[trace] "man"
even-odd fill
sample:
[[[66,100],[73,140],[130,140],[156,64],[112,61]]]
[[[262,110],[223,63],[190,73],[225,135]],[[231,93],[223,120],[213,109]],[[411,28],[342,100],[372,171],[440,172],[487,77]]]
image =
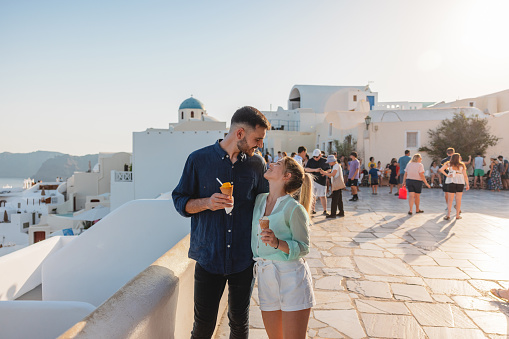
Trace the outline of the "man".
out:
[[[268,150],[266,153],[267,158],[267,162],[268,164],[272,163],[272,158]]]
[[[323,158],[320,149],[315,149],[312,154],[312,158],[308,160],[305,168],[305,172],[311,173],[314,179],[313,188],[313,194],[315,198],[319,198],[323,208],[323,215],[328,215],[327,210],[327,205],[325,195],[326,180],[325,179],[326,177],[320,173],[320,169],[325,171],[330,168],[325,158]],[[313,199],[312,206],[312,214],[316,214],[315,208],[316,200],[317,199]]]
[[[348,184],[351,188],[351,190],[353,197],[348,201],[357,201],[358,199],[358,183],[360,172],[360,163],[358,159],[357,160],[358,155],[355,151],[350,154],[350,158],[351,160],[349,164]]]
[[[278,160],[279,160],[283,157],[281,151],[278,151],[277,155],[274,159],[274,163],[278,162]]]
[[[405,150],[405,155],[401,157],[398,159],[398,163],[400,168],[398,175],[398,192],[394,193],[397,197],[399,194],[399,190],[402,186],[406,167],[410,161],[411,159],[409,150]]]
[[[448,148],[446,151],[447,157],[441,160],[440,167],[443,167],[444,164],[450,160],[452,156],[455,152],[455,149],[453,148]],[[444,193],[446,205],[448,206],[448,193],[447,195],[448,189],[448,184],[445,183],[446,176],[443,176],[443,186],[442,188]],[[446,168],[445,172],[448,173],[448,171]]]
[[[502,155],[498,156],[501,178],[503,186],[503,189],[507,190],[508,188],[509,190],[509,175],[508,171],[509,167],[509,162],[506,158],[505,161]]]
[[[256,149],[263,146],[263,140],[270,125],[264,115],[255,108],[247,106],[236,111],[231,120],[231,127],[225,138],[212,145],[193,152],[187,159],[180,182],[171,195],[176,209],[183,217],[191,217],[191,237],[189,257],[196,260],[194,292],[194,323],[191,338],[211,338],[215,328],[219,303],[226,284],[229,286],[228,314],[230,321],[230,338],[247,338],[249,330],[249,307],[253,284],[253,264],[250,240],[252,217],[255,199],[259,193],[268,192],[268,183],[263,177],[265,167],[263,159],[253,155]],[[233,199],[228,195],[221,194],[216,177],[223,183],[231,182],[233,186]],[[233,210],[228,215],[224,209],[233,206]]]
[[[306,147],[304,146],[299,146],[298,149],[297,154],[294,158],[299,164],[303,166],[304,161],[307,151]]]
[[[477,180],[479,179],[480,183],[480,189],[484,189],[483,188],[484,166],[486,166],[485,159],[480,155],[482,154],[477,154],[477,155],[474,159],[474,180],[473,187],[475,188],[477,184]]]

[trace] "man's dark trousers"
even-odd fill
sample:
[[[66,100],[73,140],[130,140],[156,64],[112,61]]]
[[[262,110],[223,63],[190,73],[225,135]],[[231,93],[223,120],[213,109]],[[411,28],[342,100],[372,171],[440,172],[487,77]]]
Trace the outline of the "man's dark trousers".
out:
[[[344,214],[343,204],[342,195],[342,191],[343,190],[339,189],[334,191],[333,192],[331,196],[332,199],[331,204],[331,215],[334,216],[338,214],[338,215],[343,216]]]
[[[248,338],[249,332],[249,314],[250,300],[254,283],[253,272],[253,264],[243,271],[231,275],[213,274],[208,272],[196,262],[195,273],[194,300],[194,324],[191,339],[211,338],[215,328],[220,300],[223,294],[226,283],[228,282],[229,293],[228,294],[228,314],[230,329],[230,339],[241,339]]]

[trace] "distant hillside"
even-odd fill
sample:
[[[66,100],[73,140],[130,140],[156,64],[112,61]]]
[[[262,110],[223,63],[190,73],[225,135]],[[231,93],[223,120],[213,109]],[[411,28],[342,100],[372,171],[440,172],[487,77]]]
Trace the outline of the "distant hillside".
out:
[[[42,164],[47,160],[63,154],[58,152],[36,151],[37,152],[25,153],[12,153],[6,152],[0,153],[0,177],[7,178],[28,178],[38,171]]]
[[[86,172],[89,168],[89,161],[90,161],[92,168],[98,163],[98,155],[73,156],[65,154],[63,154],[47,160],[43,163],[37,172],[31,176],[37,180],[50,181],[54,181],[57,177],[61,177],[64,179],[71,177],[75,171]]]

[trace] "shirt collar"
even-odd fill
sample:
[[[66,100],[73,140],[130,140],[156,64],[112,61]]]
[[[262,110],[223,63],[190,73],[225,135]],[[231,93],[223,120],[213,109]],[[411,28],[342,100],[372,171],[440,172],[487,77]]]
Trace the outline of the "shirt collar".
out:
[[[222,160],[227,159],[231,158],[230,157],[227,152],[223,149],[221,147],[219,143],[224,139],[218,139],[214,145],[214,149],[218,154],[220,156]],[[237,157],[237,159],[241,162],[245,160],[247,156],[245,153],[242,152],[241,151]]]

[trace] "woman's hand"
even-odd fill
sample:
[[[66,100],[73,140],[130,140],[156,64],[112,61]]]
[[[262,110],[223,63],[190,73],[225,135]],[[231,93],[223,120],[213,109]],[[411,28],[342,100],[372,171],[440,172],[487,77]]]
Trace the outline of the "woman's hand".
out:
[[[271,229],[265,229],[260,233],[262,242],[271,246],[272,247],[277,247],[278,243],[278,239],[276,237],[274,233]]]
[[[468,191],[470,187],[469,186],[467,183],[466,187],[466,191]]]

